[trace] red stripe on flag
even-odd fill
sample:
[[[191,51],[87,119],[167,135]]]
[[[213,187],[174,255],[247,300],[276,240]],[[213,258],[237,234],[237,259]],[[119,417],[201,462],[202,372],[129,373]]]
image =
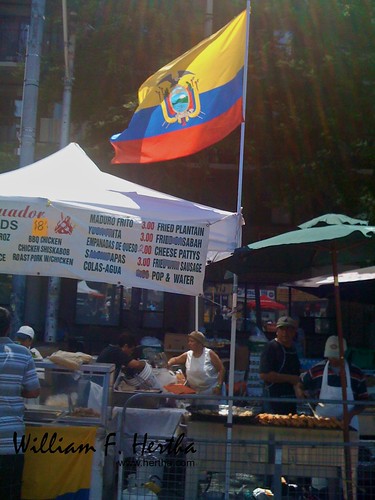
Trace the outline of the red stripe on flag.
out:
[[[234,130],[242,121],[242,96],[228,111],[204,124],[166,134],[143,139],[119,142],[115,141],[111,143],[115,150],[115,156],[112,161],[113,164],[130,163],[151,163],[164,161],[186,156],[193,154],[221,140]]]

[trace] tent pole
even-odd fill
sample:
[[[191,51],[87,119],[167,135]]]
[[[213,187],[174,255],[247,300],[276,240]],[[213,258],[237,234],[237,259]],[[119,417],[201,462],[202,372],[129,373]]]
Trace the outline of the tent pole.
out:
[[[238,182],[237,203],[237,213],[240,215],[242,211],[242,194],[245,132],[246,103],[249,47],[249,36],[251,8],[251,1],[247,0],[246,9],[246,26],[244,70],[243,85],[243,120],[241,124],[241,129]],[[234,390],[234,377],[236,338],[237,310],[238,284],[238,276],[233,274],[232,308],[231,325],[231,334],[230,355],[229,368],[228,391],[229,398],[233,398]],[[232,449],[231,441],[232,439],[233,405],[233,399],[228,399],[227,434],[226,458],[225,469],[225,500],[229,499],[230,480]],[[242,222],[240,218],[237,236],[237,247],[241,247],[242,243]]]
[[[195,296],[195,330],[198,331],[199,329],[199,296]]]
[[[337,250],[334,248],[331,253],[334,284],[334,292],[336,315],[336,320],[339,343],[340,367],[340,378],[342,390],[343,408],[343,428],[344,448],[345,464],[346,480],[344,483],[344,494],[348,500],[354,500],[353,492],[352,475],[351,450],[349,446],[345,446],[350,442],[349,429],[349,420],[347,398],[347,386],[348,382],[346,378],[344,351],[343,331],[340,292],[338,276],[337,255]]]

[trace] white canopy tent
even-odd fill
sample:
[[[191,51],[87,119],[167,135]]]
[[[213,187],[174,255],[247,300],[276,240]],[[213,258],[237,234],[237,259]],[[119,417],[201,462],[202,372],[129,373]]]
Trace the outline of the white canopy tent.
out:
[[[86,281],[83,280],[78,282],[77,287],[77,293],[80,294],[87,295],[95,297],[104,297],[104,295],[97,290],[92,288],[87,285]]]
[[[28,166],[0,175],[0,272],[13,274],[68,277],[83,280],[112,283],[197,296],[203,291],[205,263],[225,257],[235,249],[241,222],[240,214],[229,212],[188,201],[144,187],[101,171],[77,144],[72,143],[59,151]]]

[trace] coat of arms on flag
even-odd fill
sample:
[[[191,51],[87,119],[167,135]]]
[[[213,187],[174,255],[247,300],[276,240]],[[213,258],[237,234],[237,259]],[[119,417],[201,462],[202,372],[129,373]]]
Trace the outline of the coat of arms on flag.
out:
[[[194,74],[188,71],[178,71],[178,75],[175,79],[171,74],[163,78],[159,83],[159,88],[162,96],[161,105],[164,118],[167,124],[177,122],[184,126],[191,118],[197,118],[201,112],[199,93],[198,82]]]

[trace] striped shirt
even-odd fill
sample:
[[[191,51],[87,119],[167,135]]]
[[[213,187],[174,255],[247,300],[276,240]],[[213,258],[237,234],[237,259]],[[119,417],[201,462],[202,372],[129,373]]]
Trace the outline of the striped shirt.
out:
[[[18,444],[25,431],[24,418],[24,400],[21,394],[22,390],[31,391],[39,389],[40,386],[33,359],[29,350],[25,347],[15,343],[9,337],[0,337],[0,455],[16,454],[16,450],[13,441],[13,433],[17,432]]]
[[[323,377],[323,373],[327,360],[325,359],[310,368],[310,369],[301,376],[301,378],[304,390],[307,390],[311,392],[311,396],[318,399],[319,397]],[[367,400],[369,396],[368,395],[366,381],[365,377],[361,369],[354,365],[350,364],[349,365],[351,384],[353,395],[355,400]],[[335,387],[341,387],[341,381],[339,372],[333,372],[331,365],[328,366],[328,385]]]

